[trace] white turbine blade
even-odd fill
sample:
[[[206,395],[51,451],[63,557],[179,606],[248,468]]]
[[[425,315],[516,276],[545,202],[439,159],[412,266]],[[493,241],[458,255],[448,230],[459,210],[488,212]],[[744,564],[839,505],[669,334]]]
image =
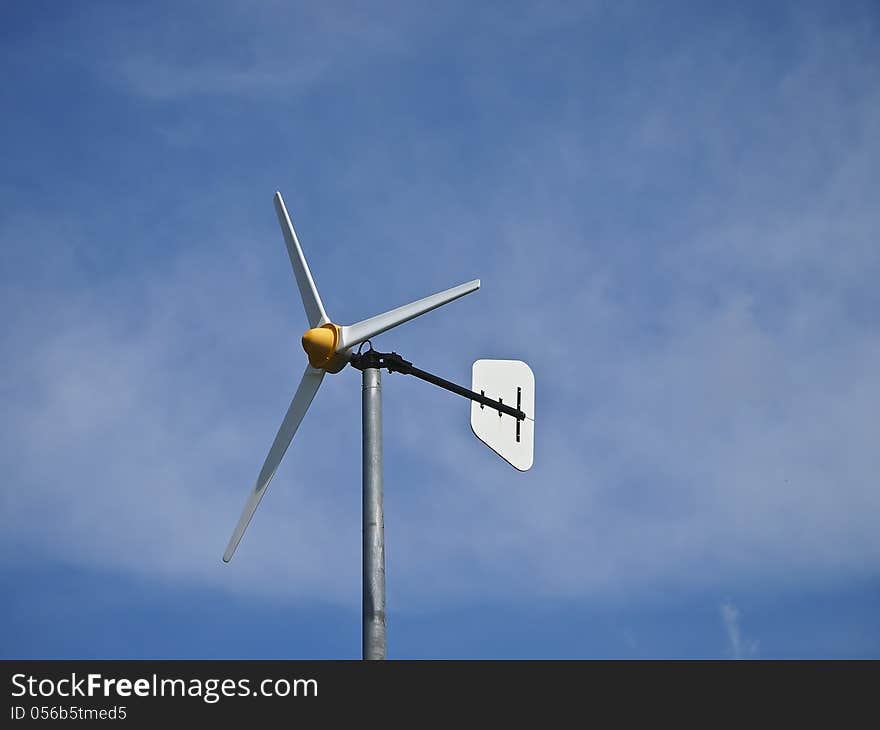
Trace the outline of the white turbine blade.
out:
[[[379,334],[476,290],[480,287],[480,280],[477,279],[432,295],[354,324],[341,327],[340,341],[337,347],[337,352],[347,349]]]
[[[282,459],[294,435],[321,383],[325,372],[308,366],[305,372],[268,454],[254,487],[249,495],[241,515],[223,556],[223,562],[229,562]]]
[[[275,192],[274,203],[285,240],[287,249],[306,313],[310,328],[315,328],[330,321],[326,313],[286,208],[280,192]]]

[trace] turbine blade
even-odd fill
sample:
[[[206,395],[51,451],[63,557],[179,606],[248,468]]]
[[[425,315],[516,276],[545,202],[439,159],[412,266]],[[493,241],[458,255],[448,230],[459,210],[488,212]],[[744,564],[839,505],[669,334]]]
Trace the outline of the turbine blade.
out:
[[[436,308],[474,291],[480,287],[480,279],[474,280],[424,298],[362,321],[355,324],[341,327],[340,341],[336,351],[340,352]]]
[[[249,495],[239,520],[231,537],[223,557],[223,561],[229,563],[247,527],[299,426],[323,379],[324,371],[308,366],[305,372],[268,454],[253,489]]]
[[[274,203],[279,221],[285,240],[286,246],[308,320],[310,328],[314,328],[330,321],[326,313],[286,208],[280,192],[275,192]]]

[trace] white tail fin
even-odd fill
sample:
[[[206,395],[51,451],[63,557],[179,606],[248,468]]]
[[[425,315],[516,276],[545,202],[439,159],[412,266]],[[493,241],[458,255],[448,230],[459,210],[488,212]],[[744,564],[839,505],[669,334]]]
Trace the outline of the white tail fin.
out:
[[[520,471],[528,471],[533,464],[534,455],[535,379],[533,373],[527,364],[521,361],[480,359],[473,363],[472,390],[524,412],[527,418],[520,420],[475,402],[471,402],[471,426],[475,435],[502,458]]]

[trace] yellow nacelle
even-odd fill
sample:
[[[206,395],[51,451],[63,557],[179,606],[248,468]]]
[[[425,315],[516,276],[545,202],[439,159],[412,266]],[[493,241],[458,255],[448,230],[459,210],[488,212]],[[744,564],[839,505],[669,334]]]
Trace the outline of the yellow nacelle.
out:
[[[312,367],[332,373],[339,372],[346,364],[348,359],[345,354],[336,352],[340,337],[340,327],[332,323],[327,323],[317,328],[313,328],[305,332],[302,337],[302,346],[308,357],[309,363]]]

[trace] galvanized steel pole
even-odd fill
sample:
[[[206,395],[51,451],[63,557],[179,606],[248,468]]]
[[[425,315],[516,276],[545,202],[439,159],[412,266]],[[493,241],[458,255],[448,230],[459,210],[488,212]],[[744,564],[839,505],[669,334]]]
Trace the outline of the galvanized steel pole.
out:
[[[362,535],[363,583],[363,623],[362,646],[364,660],[380,660],[386,658],[385,565],[382,458],[381,376],[379,368],[367,367],[362,370],[362,437],[363,498],[362,509],[363,531]]]

